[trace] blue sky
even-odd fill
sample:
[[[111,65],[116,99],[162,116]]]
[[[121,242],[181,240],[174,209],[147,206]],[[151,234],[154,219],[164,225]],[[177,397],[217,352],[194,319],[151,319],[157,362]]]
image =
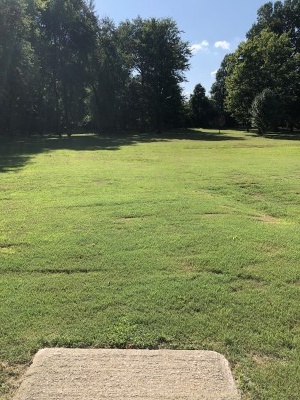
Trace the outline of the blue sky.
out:
[[[193,48],[190,70],[185,74],[188,81],[184,85],[184,90],[187,94],[191,93],[197,83],[202,83],[208,93],[214,80],[214,74],[219,67],[222,60],[226,54],[234,51],[239,43],[245,39],[245,34],[256,20],[257,11],[259,7],[267,2],[266,0],[163,0],[95,0],[96,11],[99,17],[110,17],[116,24],[127,19],[133,19],[139,15],[143,18],[155,17],[157,18],[170,17],[174,19],[182,33],[183,40],[188,41]]]

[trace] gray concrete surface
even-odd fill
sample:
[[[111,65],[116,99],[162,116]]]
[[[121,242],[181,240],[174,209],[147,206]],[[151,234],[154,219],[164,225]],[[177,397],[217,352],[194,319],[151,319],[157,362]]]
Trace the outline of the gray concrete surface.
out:
[[[215,352],[205,351],[140,350],[98,349],[64,349],[56,348],[40,350],[35,357],[32,364],[28,370],[16,395],[14,400],[100,400],[104,399],[125,400],[155,400],[239,400],[240,398],[227,361],[223,356]]]

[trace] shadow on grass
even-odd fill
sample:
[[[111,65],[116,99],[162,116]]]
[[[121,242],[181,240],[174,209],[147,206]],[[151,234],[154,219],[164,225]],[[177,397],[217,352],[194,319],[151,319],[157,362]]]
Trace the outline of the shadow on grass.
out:
[[[264,135],[267,139],[286,140],[300,140],[300,132],[298,131],[294,131],[296,132],[270,132]]]
[[[184,129],[158,133],[120,133],[86,134],[79,134],[69,137],[47,136],[41,137],[37,136],[29,137],[21,137],[10,139],[4,138],[0,138],[0,173],[2,173],[21,168],[35,155],[41,153],[64,149],[79,151],[101,151],[99,150],[114,151],[119,150],[122,146],[135,145],[139,143],[146,143],[179,140],[194,140],[213,141],[236,140],[242,140],[242,138],[231,136],[227,134],[214,132],[205,133],[201,131],[190,129]]]
[[[263,137],[267,139],[280,140],[291,140],[296,141],[300,140],[300,131],[295,131],[293,132],[281,130],[274,132],[267,132],[267,133],[263,135],[259,135],[257,131],[258,130],[252,130],[252,128],[249,132],[245,133],[246,136],[255,137]]]

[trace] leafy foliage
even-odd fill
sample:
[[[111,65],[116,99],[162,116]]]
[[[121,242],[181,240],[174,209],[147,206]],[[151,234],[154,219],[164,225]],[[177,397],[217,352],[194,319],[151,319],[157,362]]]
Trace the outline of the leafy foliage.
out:
[[[300,51],[300,0],[284,0],[284,2],[279,1],[269,2],[260,7],[257,13],[257,21],[247,33],[247,38],[252,38],[260,34],[263,29],[268,29],[277,34],[288,33],[295,48],[296,52]]]
[[[260,134],[265,134],[269,128],[276,128],[278,123],[279,113],[279,101],[277,96],[272,90],[268,89],[264,89],[262,93],[258,94],[253,101],[251,109],[252,125],[257,128]]]
[[[278,122],[283,126],[288,126],[292,129],[300,123],[300,0],[287,0],[283,1],[269,2],[258,9],[257,21],[247,33],[247,41],[241,43],[234,53],[225,56],[216,76],[216,80],[211,89],[211,96],[230,124],[229,114],[240,124],[249,128],[253,121],[251,109],[254,99],[266,89],[270,88],[280,99],[281,106],[278,110]]]
[[[1,40],[0,51],[0,121],[1,131],[5,133],[10,129],[19,130],[22,128],[26,131],[31,118],[35,116],[38,90],[39,65],[31,42],[34,37],[33,26],[33,19],[29,12],[30,6],[30,2],[18,0],[3,0],[0,4],[0,36]]]
[[[155,129],[159,130],[164,126],[169,125],[180,110],[183,101],[179,84],[185,80],[184,73],[188,68],[188,61],[191,54],[188,43],[182,41],[180,37],[180,33],[174,21],[168,18],[159,20],[154,18],[147,20],[138,18],[131,22],[127,21],[121,24],[119,28],[119,33],[123,51],[127,57],[131,74],[134,84],[130,86],[135,88],[135,90],[139,95],[136,100],[140,105],[140,110],[141,126],[149,126]]]
[[[218,112],[216,117],[218,121],[223,120],[225,125],[230,126],[234,126],[234,121],[229,112],[225,111],[225,100],[227,95],[226,80],[227,76],[231,73],[230,72],[233,65],[233,58],[231,54],[227,54],[224,58],[216,74],[215,82],[213,84],[211,88],[210,95],[211,93],[211,98]]]
[[[259,35],[241,44],[231,58],[233,65],[229,75],[227,76],[226,81],[227,96],[225,100],[225,107],[240,123],[249,126],[251,121],[250,109],[254,98],[266,88],[271,88],[281,99],[283,105],[281,111],[281,117],[286,120],[293,119],[289,109],[298,101],[297,86],[299,85],[298,62],[298,56],[296,56],[288,34],[279,35],[264,29]]]
[[[51,132],[57,133],[70,132],[85,125],[97,130],[132,127],[137,128],[142,127],[160,129],[164,126],[178,125],[182,123],[183,100],[180,83],[184,81],[184,73],[187,69],[190,52],[188,44],[180,39],[180,30],[172,19],[156,19],[127,21],[116,27],[110,19],[98,20],[94,13],[93,1],[88,3],[84,0],[3,0],[0,4],[0,59],[2,67],[0,73],[0,123],[1,133],[16,133],[23,134]]]
[[[83,0],[70,1],[60,0],[49,0],[46,8],[41,10],[41,23],[40,28],[43,38],[43,45],[42,54],[43,64],[43,71],[46,76],[43,86],[45,91],[44,101],[45,129],[50,127],[54,130],[60,131],[65,130],[69,131],[73,125],[78,126],[83,119],[85,114],[85,106],[86,92],[88,79],[86,67],[89,57],[95,43],[95,34],[96,22],[94,17]]]
[[[200,127],[207,127],[208,123],[210,107],[210,101],[206,95],[204,87],[200,84],[197,84],[195,87],[193,92],[190,98],[190,105],[191,109],[193,126]]]

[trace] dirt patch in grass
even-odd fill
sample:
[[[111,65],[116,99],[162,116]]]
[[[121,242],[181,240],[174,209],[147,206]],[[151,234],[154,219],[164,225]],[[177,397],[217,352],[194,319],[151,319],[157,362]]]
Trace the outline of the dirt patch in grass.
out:
[[[185,273],[191,273],[196,272],[196,266],[193,260],[187,259],[185,260],[183,260],[181,267],[181,271]]]
[[[261,247],[261,250],[265,253],[272,254],[276,254],[280,253],[282,249],[278,246],[276,246],[272,244],[268,244],[264,243]]]
[[[284,364],[285,362],[286,361],[277,358],[266,355],[262,355],[254,354],[253,356],[252,354],[252,359],[256,365],[261,366],[259,367],[267,366],[271,364],[278,363]]]
[[[267,285],[263,282],[260,282],[248,280],[244,280],[246,281],[236,283],[231,285],[231,291],[234,292],[241,292],[251,290],[264,290],[266,286]]]
[[[14,393],[18,388],[21,382],[21,378],[26,371],[29,366],[25,364],[21,364],[11,365],[7,363],[0,363],[0,400],[7,400],[11,398]]]
[[[253,218],[258,221],[269,224],[278,224],[282,222],[282,220],[276,217],[269,215],[265,214],[261,214],[259,215],[253,217]]]
[[[295,286],[299,286],[300,288],[300,280],[295,280],[297,281],[293,281],[292,284]]]
[[[239,292],[247,290],[261,290],[265,288],[266,287],[266,283],[262,278],[254,276],[250,274],[238,274],[238,280],[237,280],[231,284],[231,291],[234,292]]]

